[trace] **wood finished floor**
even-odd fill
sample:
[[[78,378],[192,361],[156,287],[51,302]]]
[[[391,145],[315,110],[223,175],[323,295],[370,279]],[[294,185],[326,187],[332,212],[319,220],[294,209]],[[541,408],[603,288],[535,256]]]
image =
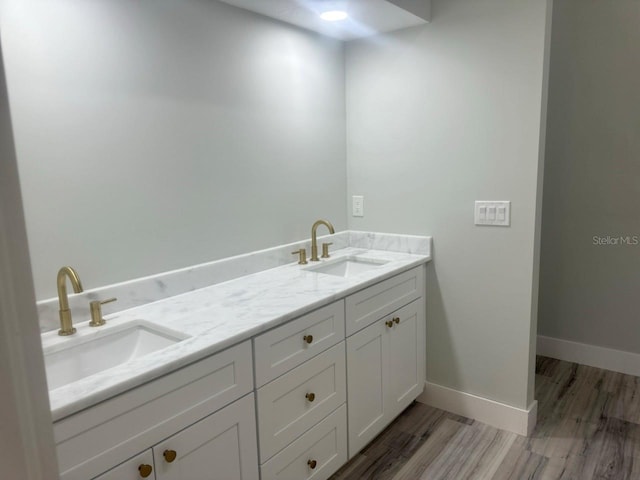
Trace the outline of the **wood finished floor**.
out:
[[[359,454],[329,480],[377,479],[382,480],[519,480],[524,479],[561,480],[605,480],[640,479],[640,378],[539,356],[536,367],[536,398],[538,402],[538,422],[532,436],[524,437],[501,430],[418,403],[412,405]]]

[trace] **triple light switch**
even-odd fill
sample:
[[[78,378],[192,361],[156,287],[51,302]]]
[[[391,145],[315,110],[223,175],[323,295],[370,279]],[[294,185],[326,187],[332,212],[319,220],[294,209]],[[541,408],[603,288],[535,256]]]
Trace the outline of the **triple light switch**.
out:
[[[496,226],[510,226],[510,201],[475,201],[475,225]]]

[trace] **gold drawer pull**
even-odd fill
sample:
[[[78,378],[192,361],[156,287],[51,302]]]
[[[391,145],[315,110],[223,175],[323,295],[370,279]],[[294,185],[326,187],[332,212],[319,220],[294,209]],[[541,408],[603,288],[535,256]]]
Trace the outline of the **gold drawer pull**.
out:
[[[305,397],[309,402],[313,402],[315,399],[315,393],[307,393],[305,396]]]
[[[307,344],[311,344],[313,341],[313,336],[311,335],[305,335],[303,338],[303,339]]]
[[[398,317],[394,317],[393,320],[396,324],[399,324],[400,322],[400,318]]]
[[[315,469],[317,465],[317,461],[315,460],[308,460],[308,462],[307,462],[310,469]]]
[[[167,463],[171,463],[176,459],[177,455],[177,454],[175,450],[165,450],[163,453],[164,458]]]
[[[386,326],[390,328],[393,327],[394,324],[393,320],[389,320],[385,322]]]
[[[153,470],[152,466],[147,464],[141,464],[138,468],[140,476],[140,477],[145,478],[146,478],[150,476]]]

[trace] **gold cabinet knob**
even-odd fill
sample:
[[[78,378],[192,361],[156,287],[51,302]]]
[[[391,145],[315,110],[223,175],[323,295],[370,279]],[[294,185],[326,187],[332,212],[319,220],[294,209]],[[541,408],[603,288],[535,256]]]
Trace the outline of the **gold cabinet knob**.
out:
[[[401,323],[400,322],[400,318],[398,317],[394,317],[392,320],[397,324]]]
[[[163,457],[167,463],[171,463],[176,459],[177,455],[176,451],[174,450],[165,450],[163,453]]]
[[[140,476],[140,477],[145,478],[149,477],[153,471],[153,469],[151,465],[147,464],[141,464],[138,468]]]
[[[305,396],[305,397],[309,402],[313,402],[315,399],[315,394],[313,393],[307,393]]]
[[[311,460],[310,458],[307,463],[310,469],[315,469],[317,465],[317,461],[315,460]]]
[[[385,325],[390,328],[393,327],[394,324],[393,320],[389,320],[385,322]]]
[[[303,338],[303,339],[307,344],[311,344],[313,341],[313,336],[311,335],[305,335]]]

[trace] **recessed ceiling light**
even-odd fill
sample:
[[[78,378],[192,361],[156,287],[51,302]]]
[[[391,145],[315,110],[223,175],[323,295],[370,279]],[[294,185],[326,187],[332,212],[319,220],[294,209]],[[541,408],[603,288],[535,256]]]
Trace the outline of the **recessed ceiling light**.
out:
[[[344,20],[349,17],[348,16],[347,12],[339,10],[330,10],[332,11],[327,11],[320,14],[320,16],[323,20],[328,21],[339,21]]]

